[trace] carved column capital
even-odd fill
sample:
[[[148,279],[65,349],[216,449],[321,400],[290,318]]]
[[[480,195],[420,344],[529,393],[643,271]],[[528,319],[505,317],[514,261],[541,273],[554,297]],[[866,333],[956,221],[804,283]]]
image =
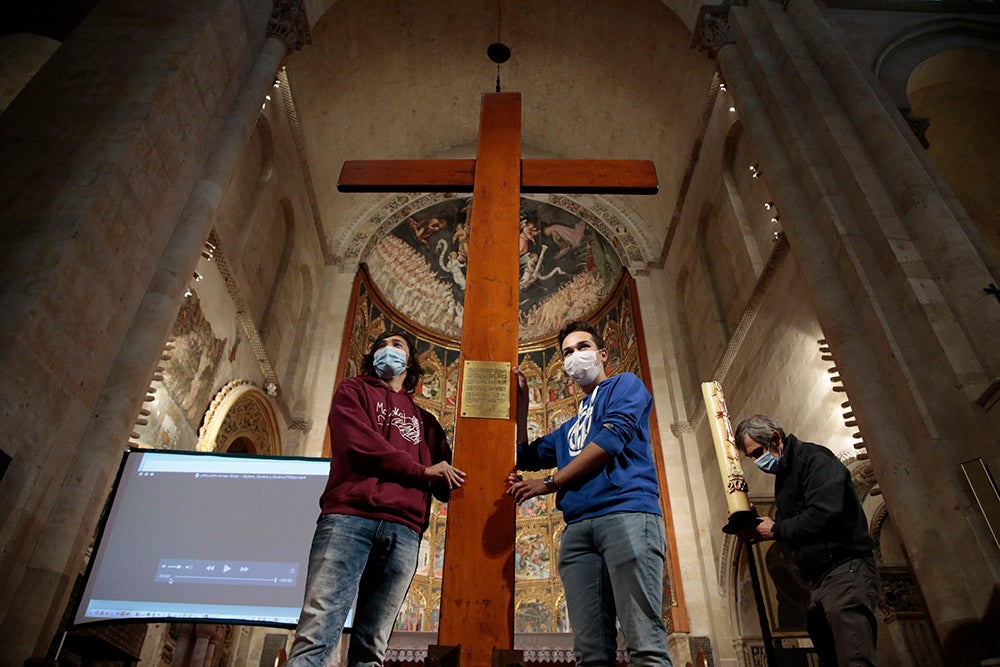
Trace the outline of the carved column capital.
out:
[[[887,623],[891,623],[899,619],[922,619],[926,618],[925,608],[919,588],[911,572],[906,567],[880,567],[879,572],[882,583],[882,595],[878,603],[878,608]]]
[[[284,42],[288,51],[300,50],[307,44],[311,44],[311,36],[303,0],[275,0],[274,7],[268,26],[267,36],[276,38]]]
[[[692,35],[691,47],[695,49],[709,51],[710,56],[714,58],[720,48],[725,45],[734,43],[732,31],[728,18],[730,3],[726,2],[718,5],[703,5],[700,9]]]

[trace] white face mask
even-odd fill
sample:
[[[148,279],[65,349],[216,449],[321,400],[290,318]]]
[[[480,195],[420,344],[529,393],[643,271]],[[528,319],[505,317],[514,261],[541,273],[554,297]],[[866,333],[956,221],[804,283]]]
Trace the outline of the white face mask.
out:
[[[602,366],[598,359],[598,352],[591,350],[579,350],[564,359],[564,370],[574,381],[583,386],[593,383],[600,373]]]

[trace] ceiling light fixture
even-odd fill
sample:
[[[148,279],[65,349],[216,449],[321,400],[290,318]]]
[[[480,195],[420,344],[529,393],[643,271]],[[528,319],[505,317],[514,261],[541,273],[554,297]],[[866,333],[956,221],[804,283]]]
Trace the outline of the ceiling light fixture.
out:
[[[497,93],[501,92],[500,71],[500,65],[508,61],[511,55],[511,49],[500,41],[500,32],[502,8],[502,0],[498,0],[497,35],[497,41],[491,44],[487,48],[487,54],[490,60],[497,64],[496,89]]]

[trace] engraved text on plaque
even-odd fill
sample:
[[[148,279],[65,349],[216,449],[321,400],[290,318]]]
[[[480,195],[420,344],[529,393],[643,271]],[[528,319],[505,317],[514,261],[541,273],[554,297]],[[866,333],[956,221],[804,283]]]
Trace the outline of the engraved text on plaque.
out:
[[[510,419],[510,408],[511,366],[510,362],[465,360],[463,367],[460,416],[475,418]]]

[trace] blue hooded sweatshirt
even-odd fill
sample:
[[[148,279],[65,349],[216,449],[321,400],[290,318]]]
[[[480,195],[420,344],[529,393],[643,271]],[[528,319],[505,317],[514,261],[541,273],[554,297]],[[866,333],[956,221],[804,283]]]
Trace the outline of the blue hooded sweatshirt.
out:
[[[612,460],[586,480],[562,487],[557,493],[556,503],[568,523],[618,512],[641,512],[660,515],[658,483],[650,446],[649,421],[652,397],[640,379],[632,373],[622,373],[606,379],[581,401],[577,415],[551,433],[517,449],[517,469],[532,471],[556,467],[562,469],[592,441],[613,456]]]

